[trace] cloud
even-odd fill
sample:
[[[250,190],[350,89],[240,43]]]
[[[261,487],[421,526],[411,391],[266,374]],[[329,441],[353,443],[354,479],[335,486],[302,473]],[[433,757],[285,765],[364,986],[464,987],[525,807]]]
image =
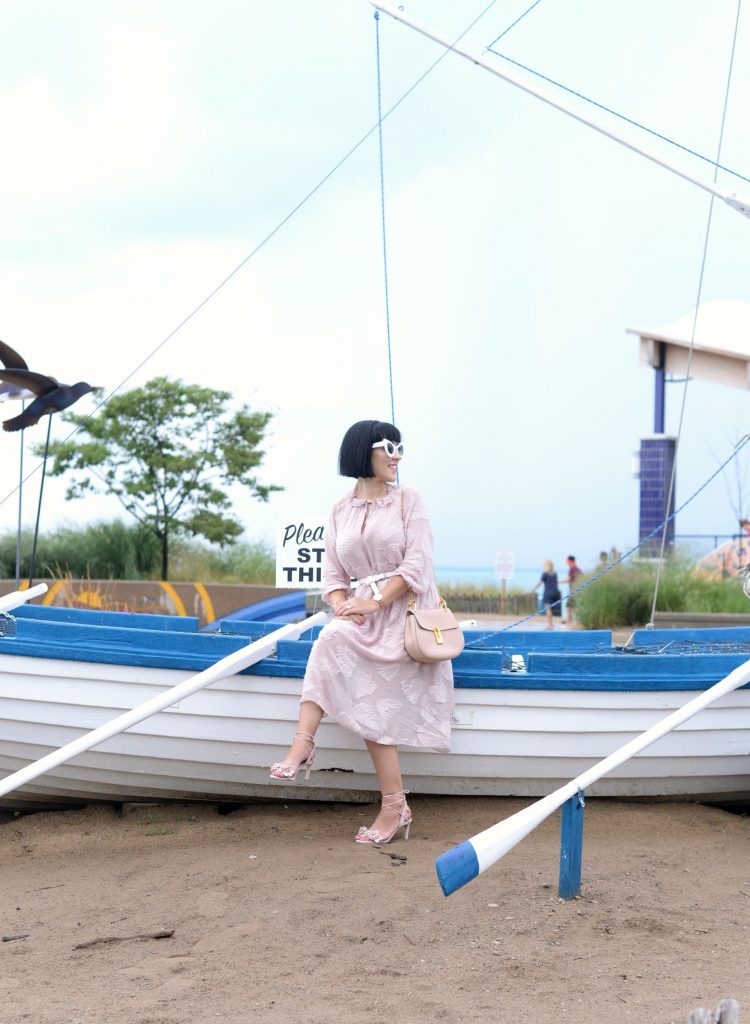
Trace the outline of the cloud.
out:
[[[48,207],[69,202],[90,202],[93,197],[129,189],[139,174],[153,176],[155,166],[165,176],[178,157],[188,134],[179,120],[181,65],[176,39],[156,23],[127,24],[120,19],[98,23],[93,34],[82,91],[74,98],[66,96],[59,83],[38,69],[25,74],[0,93],[0,118],[3,124],[5,158],[0,165],[0,189],[6,199],[29,199]]]

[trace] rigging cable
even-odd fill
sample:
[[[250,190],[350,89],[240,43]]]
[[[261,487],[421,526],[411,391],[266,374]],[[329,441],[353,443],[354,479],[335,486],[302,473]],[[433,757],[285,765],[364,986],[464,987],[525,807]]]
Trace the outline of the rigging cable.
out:
[[[528,8],[505,29],[496,37],[490,45],[490,47],[493,46],[506,35],[524,19],[542,0],[535,0],[535,2]]]
[[[383,139],[382,88],[380,37],[380,13],[376,10],[374,14],[376,29],[376,52],[378,129],[381,219],[385,312],[388,370],[391,417],[391,423],[395,423],[395,405],[394,394],[391,326],[387,248],[384,172]],[[532,4],[513,21],[493,42],[497,42],[506,35],[526,17],[542,0],[535,0]]]
[[[384,281],[385,315],[391,415],[391,423],[395,425],[395,412],[393,376],[388,271],[384,175],[382,117],[381,69],[380,46],[380,27],[379,12],[375,11],[374,16],[376,28],[376,57],[379,157],[382,245]]]
[[[724,171],[729,174],[746,182],[750,182],[750,178],[741,173],[721,164],[707,156],[604,104],[552,78],[537,70],[493,49],[496,40],[487,47],[487,51],[516,67],[525,71],[575,97],[673,146],[690,155]]]
[[[694,313],[679,416],[679,420],[665,513],[669,511],[673,499],[678,455],[684,418],[700,304],[704,280],[708,245],[710,236],[715,198],[713,193],[710,198]],[[737,39],[742,0],[738,0],[720,128],[717,148],[716,165],[714,169],[714,185],[718,177],[718,165],[720,161]],[[652,628],[657,603],[665,552],[668,520],[664,521],[651,612],[647,628]]]
[[[379,125],[375,124],[364,134],[275,226],[230,273],[211,290],[135,367],[112,391],[96,404],[93,410],[77,424],[62,440],[55,442],[50,455],[54,456],[59,447],[66,443],[113,397],[187,324],[234,278],[326,183],[339,169],[378,129]],[[434,61],[384,113],[381,120],[385,120],[402,104],[451,51],[450,46]],[[498,0],[491,0],[460,34],[453,41],[453,47],[493,8]],[[0,507],[15,494],[42,466],[41,461],[11,490],[0,501]],[[513,23],[518,24],[524,14]],[[540,1],[536,0],[529,11]]]
[[[382,86],[380,38],[380,13],[376,10],[374,14],[376,29],[376,52],[378,128],[379,156],[380,192],[381,224],[384,284],[385,315],[391,423],[395,423],[395,401],[394,396],[391,321],[390,311],[385,198],[383,139]],[[494,40],[493,45],[506,35],[524,19],[542,0],[535,1],[524,11]],[[470,29],[466,29],[453,43],[457,43]],[[473,27],[479,19],[478,17],[469,28]],[[487,7],[480,17],[491,8]]]

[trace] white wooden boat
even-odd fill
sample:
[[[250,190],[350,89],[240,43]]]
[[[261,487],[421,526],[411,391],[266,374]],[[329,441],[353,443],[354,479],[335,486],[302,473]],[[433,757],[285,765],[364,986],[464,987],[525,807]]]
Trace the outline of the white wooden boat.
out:
[[[750,629],[652,631],[637,633],[633,643],[667,647],[663,654],[624,654],[612,648],[610,632],[544,632],[466,633],[467,649],[455,664],[456,698],[452,753],[446,754],[403,748],[401,761],[410,791],[435,794],[541,796],[557,788],[750,658]],[[319,732],[319,754],[309,783],[270,783],[267,767],[284,754],[296,719],[300,688],[312,640],[280,642],[277,656],[204,690],[19,789],[0,801],[0,806],[67,805],[82,801],[195,800],[238,802],[252,798],[370,800],[378,786],[361,740],[325,720]],[[13,772],[184,679],[273,628],[269,624],[228,623],[220,634],[200,633],[195,619],[30,607],[18,610],[16,637],[0,637],[0,778]],[[746,687],[726,697],[597,784],[588,795],[750,800],[750,690]],[[510,671],[511,655],[523,655],[526,671]]]

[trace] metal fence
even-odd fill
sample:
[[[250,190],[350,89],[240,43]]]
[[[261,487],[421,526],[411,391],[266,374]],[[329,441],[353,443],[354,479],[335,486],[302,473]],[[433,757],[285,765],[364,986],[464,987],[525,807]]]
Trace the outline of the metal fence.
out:
[[[503,614],[501,596],[486,597],[446,590],[440,591],[453,612],[484,614]],[[537,597],[533,594],[511,594],[506,596],[505,605],[505,614],[512,615],[523,615],[530,614],[536,611],[538,607]]]
[[[445,599],[452,611],[462,614],[489,614],[498,615],[503,614],[500,595],[487,597],[448,590],[441,590],[441,594]],[[505,614],[516,616],[527,615],[537,611],[538,606],[536,594],[511,594],[506,596],[505,609]],[[306,613],[310,614],[324,606],[319,596],[308,592],[306,604]]]

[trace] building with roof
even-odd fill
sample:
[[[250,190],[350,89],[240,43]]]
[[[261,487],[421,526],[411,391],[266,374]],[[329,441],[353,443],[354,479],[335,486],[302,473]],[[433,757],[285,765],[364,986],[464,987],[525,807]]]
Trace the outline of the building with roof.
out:
[[[750,303],[730,300],[718,300],[706,303],[670,324],[654,328],[629,328],[627,332],[639,337],[641,363],[654,369],[654,408],[653,433],[641,438],[639,457],[640,498],[639,521],[639,540],[646,538],[674,512],[674,488],[670,497],[670,486],[676,452],[676,437],[665,434],[665,387],[668,377],[688,377],[750,390]],[[671,546],[674,539],[674,518],[667,527],[667,544]],[[660,534],[653,541],[660,544]]]

